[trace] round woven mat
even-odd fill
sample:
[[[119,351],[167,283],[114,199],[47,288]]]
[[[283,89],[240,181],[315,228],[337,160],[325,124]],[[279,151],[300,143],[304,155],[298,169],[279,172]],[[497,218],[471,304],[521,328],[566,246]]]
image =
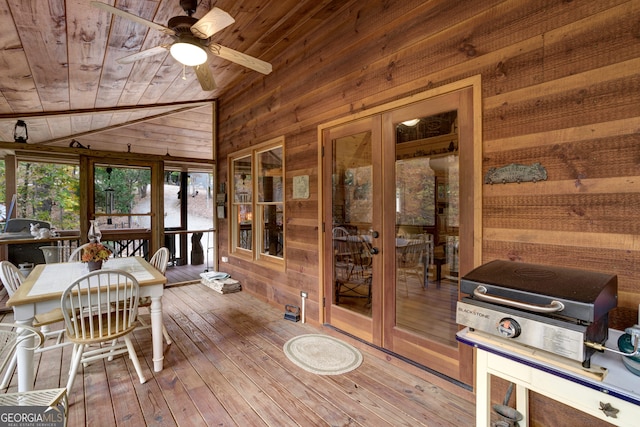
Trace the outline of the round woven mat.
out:
[[[310,372],[321,375],[336,375],[345,373],[357,368],[362,362],[363,358],[361,353],[354,347],[348,344],[330,336],[319,334],[307,334],[292,338],[283,346],[283,351],[292,362],[303,369]]]

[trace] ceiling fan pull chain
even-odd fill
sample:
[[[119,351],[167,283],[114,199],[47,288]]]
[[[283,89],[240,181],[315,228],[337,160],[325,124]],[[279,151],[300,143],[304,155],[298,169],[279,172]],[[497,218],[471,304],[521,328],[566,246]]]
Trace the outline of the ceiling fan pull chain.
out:
[[[186,80],[186,65],[183,65],[183,72],[182,79],[185,80]]]

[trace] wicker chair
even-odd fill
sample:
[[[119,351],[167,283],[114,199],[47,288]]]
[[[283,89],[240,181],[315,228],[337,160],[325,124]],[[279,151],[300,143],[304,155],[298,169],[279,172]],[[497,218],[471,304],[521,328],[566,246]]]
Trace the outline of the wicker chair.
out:
[[[34,327],[39,327],[45,339],[55,339],[55,344],[45,347],[41,347],[36,350],[38,352],[51,350],[70,343],[64,343],[64,329],[49,331],[48,326],[55,323],[63,322],[64,318],[60,309],[56,309],[49,312],[36,315],[33,324]],[[0,261],[0,278],[10,298],[17,291],[18,287],[23,283],[24,277],[20,271],[15,265],[8,261]],[[17,360],[17,355],[14,354],[0,384],[0,389],[6,389],[9,385]]]
[[[170,253],[167,247],[160,247],[152,257],[149,262],[159,271],[164,275],[166,271],[168,264]],[[140,299],[139,305],[139,309],[142,308],[149,312],[151,304],[151,300],[148,296]],[[138,318],[139,325],[138,329],[148,329],[152,326],[142,318]],[[163,335],[168,346],[173,343],[164,325],[162,327]]]
[[[33,390],[35,391],[8,393],[0,394],[0,406],[47,406],[59,412],[61,409],[65,427],[67,422],[68,408],[68,400],[65,388],[55,388],[55,389]],[[44,337],[41,332],[34,328],[28,326],[15,324],[0,323],[0,372],[4,372],[11,365],[11,361],[15,359],[16,350],[18,345],[22,340],[27,339],[34,338],[36,342],[35,349],[39,348],[44,341]],[[18,327],[23,331],[18,334]],[[58,408],[61,404],[62,409]]]
[[[96,270],[76,279],[64,292],[61,298],[61,306],[67,330],[67,339],[74,343],[67,389],[71,391],[80,364],[102,359],[110,359],[120,354],[128,353],[141,383],[147,382],[129,335],[137,326],[137,316],[139,293],[139,286],[136,278],[127,272],[116,270]],[[122,338],[124,343],[114,343],[118,338]],[[97,348],[87,348],[91,345],[97,345]]]
[[[428,274],[428,242],[420,240],[409,240],[406,245],[396,248],[396,268],[405,285],[405,290],[408,295],[407,275],[412,274],[418,278],[421,286],[425,283],[425,275]]]

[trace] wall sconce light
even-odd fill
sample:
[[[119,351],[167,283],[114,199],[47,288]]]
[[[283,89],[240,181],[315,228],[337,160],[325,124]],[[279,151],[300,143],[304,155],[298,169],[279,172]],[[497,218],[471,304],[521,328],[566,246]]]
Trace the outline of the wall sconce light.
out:
[[[17,120],[17,121],[14,128],[14,141],[16,142],[23,143],[27,143],[28,137],[28,132],[26,123],[22,120]]]

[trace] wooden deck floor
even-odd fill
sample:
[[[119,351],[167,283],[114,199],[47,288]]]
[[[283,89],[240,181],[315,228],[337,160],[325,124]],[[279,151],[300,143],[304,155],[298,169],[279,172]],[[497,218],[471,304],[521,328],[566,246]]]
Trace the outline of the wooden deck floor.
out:
[[[290,426],[470,426],[474,424],[474,408],[470,392],[418,368],[327,328],[283,320],[283,311],[260,301],[245,292],[220,295],[200,283],[168,286],[163,299],[165,325],[174,341],[165,351],[164,371],[152,372],[151,338],[148,330],[135,331],[133,339],[148,382],[140,384],[130,361],[124,357],[94,363],[83,369],[70,393],[69,426],[95,425],[100,426]],[[364,356],[363,364],[354,371],[339,376],[320,376],[303,371],[288,360],[281,349],[291,337],[306,333],[325,333],[343,339],[360,349]],[[70,347],[41,353],[37,357],[36,388],[55,387],[66,384]],[[12,321],[10,311],[2,321]],[[171,283],[189,281],[169,278]],[[16,390],[14,377],[9,391]]]

